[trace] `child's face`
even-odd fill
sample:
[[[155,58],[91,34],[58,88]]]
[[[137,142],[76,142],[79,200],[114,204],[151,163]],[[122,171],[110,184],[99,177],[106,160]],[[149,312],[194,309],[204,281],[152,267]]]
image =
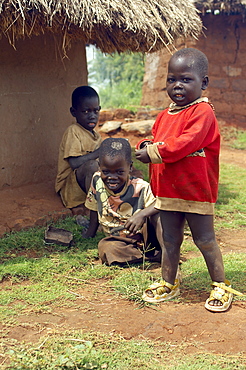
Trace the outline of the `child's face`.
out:
[[[120,156],[113,157],[106,155],[101,159],[100,164],[101,176],[102,180],[109,190],[115,193],[119,193],[123,188],[125,184],[128,179],[129,174],[131,170],[131,165],[124,158]]]
[[[100,108],[98,99],[95,95],[95,97],[86,97],[80,100],[79,104],[78,104],[77,108],[72,107],[71,106],[70,111],[73,117],[75,117],[78,124],[79,124],[87,130],[92,131],[95,127],[98,121]]]
[[[202,91],[206,89],[208,84],[208,77],[204,76],[202,77],[197,68],[196,64],[191,57],[187,56],[177,57],[173,56],[170,60],[168,68],[167,82],[166,84],[168,96],[179,106],[184,106],[188,104],[201,97]]]

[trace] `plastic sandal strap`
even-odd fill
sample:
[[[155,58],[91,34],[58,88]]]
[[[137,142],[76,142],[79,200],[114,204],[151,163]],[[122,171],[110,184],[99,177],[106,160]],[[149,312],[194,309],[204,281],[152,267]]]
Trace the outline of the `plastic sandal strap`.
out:
[[[214,282],[213,281],[211,285],[214,286],[218,287],[224,290],[234,294],[236,295],[243,296],[244,294],[234,289],[229,286],[225,285],[226,282],[228,284],[230,284],[230,282],[226,280],[225,283],[222,283]]]
[[[166,287],[170,289],[171,291],[177,287],[178,287],[179,283],[178,279],[177,281],[176,279],[174,284],[175,285],[173,285],[169,283],[164,280],[159,281],[161,282],[156,282],[150,285],[146,290],[147,291],[153,291],[159,289],[164,288]]]
[[[222,304],[222,305],[228,301],[229,299],[229,293],[225,292],[224,291],[224,295],[222,292],[218,292],[214,290],[212,290],[209,298],[208,301],[209,302],[216,300],[220,301]]]
[[[173,285],[163,280],[159,282],[161,283],[160,284],[164,287],[166,287],[170,289],[171,291],[176,284]]]

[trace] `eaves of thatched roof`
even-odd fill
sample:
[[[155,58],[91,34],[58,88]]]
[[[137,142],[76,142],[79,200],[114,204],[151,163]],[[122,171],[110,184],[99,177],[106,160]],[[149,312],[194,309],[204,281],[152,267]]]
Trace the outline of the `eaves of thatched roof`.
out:
[[[246,14],[246,0],[197,0],[199,1],[194,1],[194,3],[196,7],[200,12],[201,10],[202,15],[206,15],[207,13],[211,13],[215,15],[221,14],[230,15],[242,15],[244,18]]]
[[[62,34],[64,38],[64,48],[72,38],[83,40],[86,44],[94,44],[104,52],[110,52],[137,51],[142,52],[155,51],[165,46],[169,47],[176,37],[198,37],[202,27],[202,23],[197,11],[191,0],[74,0],[16,0],[10,1],[0,0],[0,36],[6,35],[13,46],[18,38],[42,34],[48,32],[56,34]]]

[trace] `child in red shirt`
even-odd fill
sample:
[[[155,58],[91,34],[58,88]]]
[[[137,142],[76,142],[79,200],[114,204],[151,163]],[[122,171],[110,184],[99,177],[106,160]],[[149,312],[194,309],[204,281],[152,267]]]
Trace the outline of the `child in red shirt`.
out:
[[[218,126],[212,107],[207,98],[201,98],[202,92],[208,85],[208,61],[206,56],[199,50],[192,48],[185,48],[176,52],[169,60],[167,80],[167,93],[173,101],[169,108],[160,113],[153,127],[153,142],[142,141],[137,145],[136,158],[144,163],[150,163],[150,173],[152,190],[157,199],[155,207],[159,209],[163,231],[164,247],[162,253],[162,281],[154,283],[144,292],[143,299],[149,302],[155,303],[171,299],[179,294],[179,282],[176,278],[180,255],[180,249],[183,239],[185,221],[187,221],[191,231],[194,242],[204,256],[212,282],[213,289],[204,306],[209,310],[217,312],[225,311],[230,307],[234,291],[225,277],[221,252],[216,241],[214,229],[214,204],[217,199],[218,189],[220,136]]]

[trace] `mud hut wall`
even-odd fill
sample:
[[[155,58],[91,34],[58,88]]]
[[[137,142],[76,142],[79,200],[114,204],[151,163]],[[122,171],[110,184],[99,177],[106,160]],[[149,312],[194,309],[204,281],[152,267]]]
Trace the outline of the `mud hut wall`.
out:
[[[0,147],[0,168],[1,172],[0,181],[0,189],[7,187],[15,187],[26,184],[44,182],[55,178],[57,167],[58,150],[62,135],[68,125],[74,120],[69,111],[71,104],[71,93],[77,85],[87,84],[87,74],[85,45],[78,41],[73,42],[65,57],[61,49],[63,38],[49,34],[38,36],[16,42],[16,51],[9,43],[5,37],[0,40],[0,52],[1,78],[0,91],[1,97],[0,112],[1,124]]]
[[[246,90],[246,45],[244,41],[246,38],[246,23],[243,24],[241,16],[207,15],[202,17],[203,23],[206,28],[203,35],[197,41],[185,40],[179,40],[176,45],[178,49],[182,47],[194,47],[199,49],[207,55],[209,62],[209,87],[204,93],[211,101],[215,107],[217,118],[227,123],[244,128],[246,128],[246,106],[245,102]],[[165,89],[166,80],[167,66],[170,55],[166,50],[148,55],[146,59],[145,75],[143,87],[143,94],[142,105],[148,105],[160,108],[166,108],[170,102]]]

